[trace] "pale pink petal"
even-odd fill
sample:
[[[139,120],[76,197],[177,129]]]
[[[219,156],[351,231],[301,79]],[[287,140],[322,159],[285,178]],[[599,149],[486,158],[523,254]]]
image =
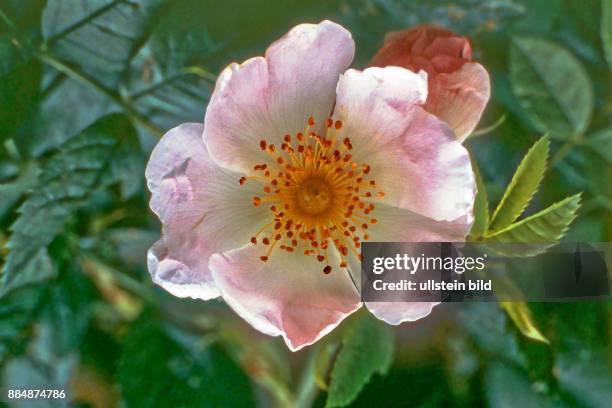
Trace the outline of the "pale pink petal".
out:
[[[371,176],[385,194],[384,202],[391,206],[404,208],[434,219],[451,221],[471,213],[475,194],[474,177],[467,150],[458,142],[448,126],[419,106],[426,96],[426,77],[398,67],[369,68],[362,72],[350,70],[341,77],[337,89],[337,100],[334,117],[344,122],[343,135],[349,136],[353,145],[354,162],[371,165]]]
[[[483,66],[477,63],[466,63],[458,70],[452,73],[437,75],[432,81],[429,96],[425,107],[429,111],[448,124],[454,131],[459,141],[465,140],[472,132],[478,123],[488,102],[490,95],[490,82],[488,73]]]
[[[376,216],[378,223],[369,228],[372,241],[377,242],[463,242],[471,227],[471,217],[467,215],[451,222],[434,220],[412,212],[408,210],[379,205],[376,210]],[[396,325],[406,321],[413,321],[427,316],[438,302],[396,302],[366,302],[366,307],[378,318],[390,324]],[[350,265],[354,268],[355,263]]]
[[[218,295],[208,268],[208,259],[211,253],[241,246],[248,242],[251,235],[262,226],[266,215],[265,209],[253,207],[250,202],[256,187],[248,184],[239,186],[240,174],[220,168],[210,158],[201,137],[203,128],[202,124],[182,124],[169,131],[154,148],[145,172],[148,186],[152,194],[150,205],[162,222],[162,239],[151,248],[148,255],[149,270],[155,282],[177,296],[207,299]]]
[[[336,327],[344,318],[360,307],[360,296],[349,275],[344,269],[335,269],[327,275],[322,272],[323,264],[317,261],[315,257],[277,250],[273,252],[269,260],[264,262],[259,259],[265,249],[260,246],[248,245],[241,248],[213,255],[210,260],[210,267],[216,285],[225,301],[243,318],[255,328],[266,334],[274,336],[282,335],[289,348],[294,351],[313,343]],[[329,251],[329,265],[338,265],[340,261],[335,251]]]
[[[240,65],[233,64],[226,68],[219,77],[206,112],[204,139],[215,161],[225,167],[240,171],[248,172],[253,166],[269,158],[259,148],[259,141],[264,138],[269,143],[280,145],[285,134],[294,134],[304,130],[309,117],[313,116],[321,125],[331,115],[335,97],[335,86],[341,73],[350,65],[354,55],[354,43],[349,32],[339,25],[328,21],[317,24],[304,24],[296,26],[285,36],[270,46],[263,57],[252,58]]]
[[[429,315],[434,307],[440,303],[438,302],[367,302],[366,306],[370,312],[380,319],[391,325],[397,325],[407,321],[415,321]]]
[[[219,296],[219,291],[214,285],[206,264],[194,259],[190,256],[186,257],[192,262],[185,262],[185,255],[189,249],[182,248],[174,250],[175,256],[180,259],[173,259],[163,238],[150,247],[147,257],[148,268],[152,277],[153,282],[159,285],[175,296],[180,297],[188,297],[206,300],[214,298]]]

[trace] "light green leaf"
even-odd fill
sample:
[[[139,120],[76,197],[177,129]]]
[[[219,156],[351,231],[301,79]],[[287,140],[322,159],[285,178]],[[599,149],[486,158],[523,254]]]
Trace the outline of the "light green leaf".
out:
[[[513,90],[523,107],[530,117],[536,129],[557,139],[568,139],[584,132],[589,124],[594,104],[594,96],[592,84],[585,70],[581,64],[571,53],[561,46],[545,39],[530,37],[517,37],[513,39],[510,51],[510,77]]]
[[[471,239],[477,239],[483,236],[488,229],[489,225],[489,206],[486,188],[476,161],[472,157],[472,163],[475,175],[477,186],[477,193],[474,204],[474,221],[470,233]]]
[[[19,216],[11,227],[12,233],[7,245],[9,252],[3,271],[3,284],[8,287],[28,265],[39,251],[51,243],[56,236],[60,234],[65,224],[74,212],[83,207],[94,190],[116,181],[110,177],[102,177],[110,171],[109,161],[119,144],[118,137],[125,135],[132,128],[127,118],[121,115],[109,115],[99,120],[59,148],[40,165],[40,176],[37,186],[18,210]]]
[[[331,374],[331,380],[329,386],[326,407],[336,407],[345,406],[352,402],[374,374],[386,374],[392,362],[394,345],[393,333],[390,327],[369,314],[363,313],[350,322],[344,335],[341,348],[334,364]]]
[[[549,148],[549,141],[547,137],[543,137],[529,150],[518,167],[500,202],[494,212],[492,216],[489,229],[493,231],[502,229],[508,226],[520,216],[529,203],[536,192],[545,172]]]
[[[503,229],[485,237],[485,242],[502,242],[510,243],[514,242],[525,243],[540,243],[534,247],[534,251],[540,251],[546,249],[547,245],[541,245],[547,243],[551,246],[562,237],[573,220],[580,205],[581,194],[576,194],[556,203],[545,209],[535,214],[525,218]],[[529,256],[535,253],[526,250],[521,256]]]
[[[514,302],[500,302],[500,305],[508,314],[521,333],[527,337],[537,341],[549,344],[549,340],[545,337],[537,327],[533,320],[533,318],[527,304],[523,302],[512,301]]]
[[[612,69],[612,0],[602,0],[602,6],[601,29],[601,36],[604,50],[606,58],[611,69]]]

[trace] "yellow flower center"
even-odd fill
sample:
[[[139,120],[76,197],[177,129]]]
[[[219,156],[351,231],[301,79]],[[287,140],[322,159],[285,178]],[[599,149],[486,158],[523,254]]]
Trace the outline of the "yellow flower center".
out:
[[[260,260],[267,261],[275,248],[289,252],[299,251],[308,256],[314,256],[324,265],[323,272],[330,273],[333,268],[328,261],[328,248],[333,244],[342,258],[338,267],[347,268],[346,258],[351,250],[360,259],[360,241],[370,239],[366,231],[369,225],[378,222],[371,214],[375,209],[374,201],[383,197],[384,193],[378,190],[375,180],[369,177],[370,165],[355,163],[351,153],[352,145],[349,137],[340,138],[342,123],[327,118],[324,137],[312,131],[314,119],[310,118],[304,131],[293,135],[285,135],[280,149],[262,139],[258,146],[270,156],[268,162],[255,165],[252,174],[241,178],[240,185],[251,179],[262,184],[262,195],[252,197],[253,206],[267,205],[272,213],[271,220],[251,239],[252,243],[266,248]]]

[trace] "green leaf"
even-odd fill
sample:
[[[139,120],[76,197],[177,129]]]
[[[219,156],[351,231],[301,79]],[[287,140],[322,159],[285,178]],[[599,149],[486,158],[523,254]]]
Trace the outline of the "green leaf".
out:
[[[13,207],[18,201],[20,197],[37,183],[39,170],[37,163],[31,162],[33,163],[25,163],[21,172],[17,178],[11,182],[0,184],[0,219],[2,219]]]
[[[86,73],[114,89],[125,74],[129,62],[140,46],[150,27],[151,21],[163,0],[146,1],[142,0],[98,0],[83,2],[78,2],[67,0],[49,0],[43,12],[42,21],[42,34],[47,46],[55,55],[79,67]]]
[[[41,286],[28,286],[13,292],[8,296],[0,297],[0,368],[7,358],[21,353],[27,344],[26,340],[30,335],[32,322],[37,318],[40,311],[40,306],[44,300],[45,288]]]
[[[37,60],[32,60],[30,55],[25,55],[15,49],[15,43],[20,44],[27,39],[5,34],[0,36],[0,142],[11,136],[17,129],[33,112],[39,97],[43,70],[41,65]]]
[[[493,356],[498,360],[502,360],[511,364],[520,366],[524,366],[526,362],[526,358],[519,346],[517,339],[509,329],[508,320],[508,316],[503,312],[498,304],[493,302],[469,302],[461,306],[458,312],[458,321],[468,334],[470,339],[484,355]]]
[[[606,58],[611,69],[612,69],[612,0],[602,0],[601,32],[601,36],[604,50]]]
[[[54,353],[59,356],[67,355],[78,349],[84,336],[91,317],[91,302],[94,296],[91,283],[80,268],[70,264],[63,272],[61,276],[49,286],[48,298],[44,308],[42,318],[49,324],[51,335],[49,341]]]
[[[520,302],[515,301],[511,302],[500,302],[500,306],[506,311],[514,323],[521,332],[522,334],[531,339],[548,344],[549,344],[549,340],[543,335],[534,322],[528,306],[525,302]]]
[[[510,243],[514,242],[527,243],[540,243],[534,247],[534,251],[540,251],[546,249],[546,243],[551,246],[563,236],[570,224],[576,216],[576,213],[580,206],[580,202],[581,194],[576,194],[556,203],[545,209],[537,213],[523,219],[503,229],[485,237],[485,242],[505,242]],[[529,251],[525,251],[521,256],[529,256],[535,254]]]
[[[342,345],[332,369],[326,405],[328,407],[335,407],[346,406],[354,400],[362,389],[370,380],[374,374],[386,374],[393,360],[394,339],[392,329],[387,325],[368,314],[364,313],[357,316],[355,320],[350,321],[343,338]]]
[[[488,229],[490,220],[489,219],[489,206],[486,188],[476,161],[472,158],[473,167],[477,185],[477,193],[474,204],[474,221],[470,233],[471,239],[476,239],[484,235]]]
[[[523,107],[530,117],[535,128],[542,133],[549,133],[552,138],[564,139],[571,138],[584,132],[589,124],[594,104],[594,94],[592,84],[583,66],[569,51],[557,44],[544,39],[531,37],[515,37],[510,50],[510,77],[513,90]]]
[[[152,319],[145,316],[131,327],[124,340],[118,367],[117,377],[123,397],[128,407],[168,407],[181,406],[214,407],[248,407],[255,406],[251,386],[247,377],[221,347],[208,344],[201,338],[194,338],[178,331],[172,336]]]
[[[558,404],[553,404],[552,400],[545,395],[535,392],[532,384],[527,374],[508,365],[497,363],[492,363],[488,369],[485,376],[485,390],[487,395],[488,407],[495,408],[528,407],[557,407],[561,408],[564,405]]]
[[[127,118],[121,115],[111,115],[99,120],[52,153],[40,166],[40,175],[38,185],[18,210],[19,216],[11,227],[12,233],[7,245],[9,252],[4,268],[3,283],[8,287],[28,265],[40,250],[50,244],[57,235],[61,233],[67,221],[73,213],[84,206],[94,190],[115,181],[111,178],[103,177],[109,170],[109,162],[119,143],[118,138],[125,134],[124,130],[132,128]]]
[[[607,128],[598,131],[587,137],[584,142],[584,146],[588,147],[590,149],[595,153],[601,156],[601,158],[608,162],[610,164],[612,164],[612,128]]]
[[[490,224],[490,230],[499,230],[505,228],[517,219],[523,212],[536,192],[545,172],[549,148],[549,141],[547,137],[543,137],[530,149],[521,162],[516,171],[500,202],[493,213]]]

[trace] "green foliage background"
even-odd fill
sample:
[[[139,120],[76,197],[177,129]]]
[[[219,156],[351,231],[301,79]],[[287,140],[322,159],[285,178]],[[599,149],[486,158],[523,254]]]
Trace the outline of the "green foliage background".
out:
[[[353,316],[319,344],[291,354],[278,338],[265,337],[247,326],[220,301],[202,302],[174,298],[151,284],[145,265],[146,250],[159,234],[159,224],[149,209],[143,174],[148,154],[164,131],[184,121],[201,122],[217,74],[227,63],[263,53],[267,45],[298,23],[329,18],[348,27],[357,42],[356,67],[365,67],[387,32],[422,23],[437,23],[472,38],[475,57],[492,73],[492,99],[478,131],[466,143],[477,164],[481,187],[472,239],[506,241],[562,238],[571,222],[565,241],[612,241],[612,0],[457,0],[256,1],[144,0],[1,0],[0,5],[0,285],[0,388],[65,388],[71,398],[61,401],[11,401],[12,406],[174,407],[179,406],[372,406],[609,407],[612,400],[612,309],[609,303],[449,304],[437,307],[429,318],[392,329],[361,312]]]

